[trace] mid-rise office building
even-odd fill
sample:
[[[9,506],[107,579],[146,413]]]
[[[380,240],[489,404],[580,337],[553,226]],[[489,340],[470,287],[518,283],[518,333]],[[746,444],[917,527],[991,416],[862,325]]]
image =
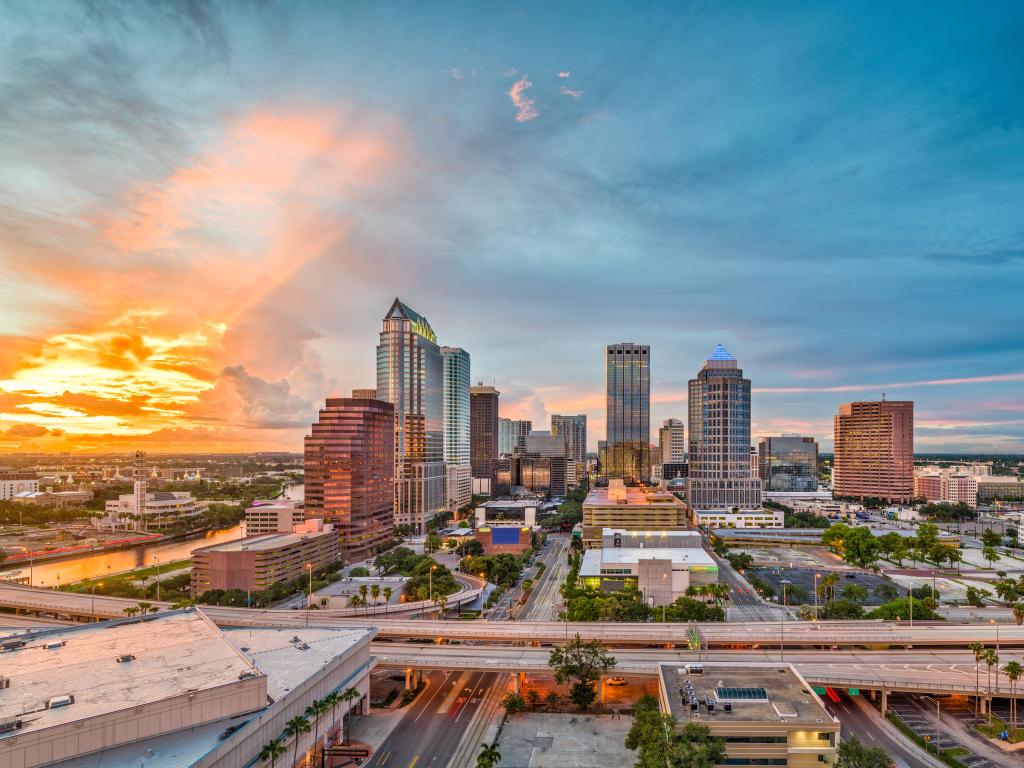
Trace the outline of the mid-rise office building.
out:
[[[446,507],[443,419],[443,369],[441,352],[434,331],[426,319],[396,298],[384,319],[377,352],[377,397],[395,405],[395,476],[394,505],[396,524],[409,525],[414,532],[422,533],[427,522]]]
[[[758,454],[758,473],[762,482],[763,491],[787,492],[813,492],[818,488],[817,477],[818,447],[814,437],[786,436],[762,437],[759,443]]]
[[[551,434],[564,437],[567,447],[566,457],[570,462],[581,463],[585,462],[586,456],[587,424],[587,418],[585,414],[575,415],[556,415],[551,415]]]
[[[39,492],[39,481],[36,473],[26,473],[10,471],[0,472],[0,500],[6,501],[13,500],[20,494]]]
[[[189,492],[170,492],[166,491],[148,492],[144,481],[136,481],[136,492],[129,494],[122,494],[115,500],[108,500],[105,505],[105,516],[97,522],[97,527],[115,530],[130,530],[144,532],[170,530],[183,526],[189,527],[195,525],[196,521],[209,510],[209,502],[195,499]]]
[[[751,438],[751,381],[744,377],[736,359],[719,344],[708,358],[696,378],[688,381],[689,453],[687,491],[690,504],[694,512],[706,510],[759,509],[761,505],[761,481],[751,470],[750,458]]]
[[[491,494],[494,481],[495,463],[499,455],[500,439],[498,410],[500,393],[496,388],[480,384],[470,389],[470,411],[471,415],[470,440],[470,456],[474,493]]]
[[[660,464],[680,464],[686,460],[685,425],[680,419],[671,418],[664,421],[662,426],[659,430],[659,440]]]
[[[621,479],[634,486],[650,480],[650,346],[629,343],[621,343],[606,346],[606,455],[602,470],[602,479]]]
[[[833,490],[836,497],[876,498],[895,503],[907,503],[913,498],[913,401],[854,402],[841,405],[834,419],[834,445]]]
[[[512,447],[511,452],[523,451],[525,448],[526,439],[532,430],[532,421],[528,420],[512,420],[510,423]]]
[[[632,531],[684,531],[690,529],[687,505],[672,493],[651,488],[628,486],[620,479],[611,479],[607,487],[597,487],[590,490],[583,504],[582,539],[584,546],[589,548],[602,546],[602,533],[605,528],[620,529]]]
[[[964,503],[973,508],[978,505],[978,482],[975,476],[957,471],[953,468],[931,468],[914,472],[914,497],[932,503]]]
[[[292,533],[296,525],[301,526],[305,520],[304,501],[296,500],[280,499],[276,500],[256,500],[246,511],[243,526],[244,536],[248,537],[260,535],[283,533]],[[390,518],[390,507],[388,511]]]
[[[509,455],[513,452],[514,442],[512,431],[512,420],[508,418],[498,417],[498,452],[500,456],[505,456]]]
[[[1024,500],[1024,477],[980,475],[975,477],[977,488],[977,498],[979,503],[991,503],[995,501],[1017,501]]]
[[[444,372],[443,380],[444,454],[447,477],[446,489],[448,510],[454,512],[469,504],[472,496],[471,437],[470,354],[460,347],[441,347]]]
[[[329,398],[305,439],[305,516],[320,518],[334,525],[339,541],[341,558],[347,562],[356,562],[373,556],[392,540],[394,531],[395,475],[395,408],[392,403],[375,398]]]

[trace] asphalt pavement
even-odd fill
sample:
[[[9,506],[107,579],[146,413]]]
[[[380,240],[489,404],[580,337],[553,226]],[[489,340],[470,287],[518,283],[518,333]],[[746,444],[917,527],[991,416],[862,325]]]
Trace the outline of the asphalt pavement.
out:
[[[919,758],[905,742],[896,740],[891,737],[874,722],[873,718],[850,699],[845,693],[840,693],[841,701],[837,703],[833,702],[826,696],[821,697],[828,711],[840,720],[842,740],[846,740],[855,735],[865,746],[882,748],[894,761],[898,768],[932,768],[931,764]]]

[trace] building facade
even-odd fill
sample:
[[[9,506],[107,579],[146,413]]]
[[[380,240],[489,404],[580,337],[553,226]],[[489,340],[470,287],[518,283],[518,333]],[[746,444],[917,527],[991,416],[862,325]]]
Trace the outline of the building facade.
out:
[[[498,452],[500,456],[510,455],[514,447],[514,442],[512,434],[512,419],[498,417]]]
[[[373,556],[393,539],[395,519],[395,407],[391,402],[369,398],[329,398],[305,439],[305,517],[321,518],[334,526],[339,542],[340,557],[347,562],[355,562]]]
[[[39,492],[39,483],[38,476],[34,473],[23,473],[10,471],[0,472],[0,500],[6,501],[13,500],[20,494]]]
[[[512,420],[510,423],[511,437],[511,453],[524,450],[526,439],[532,430],[532,421],[528,420]]]
[[[257,500],[246,510],[244,522],[244,536],[248,537],[260,535],[283,533],[292,533],[296,525],[301,526],[305,520],[304,502],[296,500],[275,500],[271,501]]]
[[[577,463],[584,463],[586,459],[587,419],[586,414],[574,415],[551,415],[551,434],[564,437],[567,447],[566,457],[569,461]]]
[[[813,437],[782,436],[761,438],[758,449],[758,473],[762,483],[763,491],[789,492],[811,492],[817,489],[818,446]]]
[[[664,421],[662,426],[659,430],[659,438],[660,464],[680,464],[686,460],[686,451],[685,426],[680,419],[671,418]]]
[[[586,548],[602,547],[602,531],[607,528],[634,531],[684,531],[690,528],[687,505],[674,494],[654,489],[628,486],[620,479],[611,479],[607,487],[598,487],[590,490],[583,504],[582,541]]]
[[[601,475],[605,479],[621,479],[632,485],[637,485],[649,480],[650,454],[650,346],[628,343],[620,343],[606,346],[606,449]]]
[[[99,520],[96,527],[114,530],[130,530],[142,532],[172,530],[179,526],[192,527],[197,519],[207,512],[209,507],[208,502],[195,499],[187,492],[169,492],[163,491],[147,492],[145,481],[136,481],[136,491],[130,494],[122,494],[115,500],[108,500],[105,505],[105,516]]]
[[[470,354],[462,348],[445,346],[441,348],[443,364],[443,409],[444,431],[444,457],[447,479],[446,485],[447,507],[449,511],[454,512],[470,503],[472,495],[471,438]]]
[[[834,445],[833,490],[836,497],[876,498],[895,503],[908,503],[913,497],[913,401],[854,402],[841,405],[834,419]]]
[[[470,461],[475,493],[491,494],[494,482],[495,464],[499,454],[499,419],[498,415],[500,392],[495,388],[481,384],[470,389],[470,412],[471,416],[470,437]]]
[[[427,522],[446,507],[443,412],[443,369],[441,351],[436,342],[436,335],[426,319],[396,298],[384,319],[377,352],[377,397],[394,405],[395,431],[394,511],[396,524],[407,525],[415,532],[422,533]]]
[[[751,441],[751,381],[744,377],[736,359],[718,344],[696,377],[689,381],[688,391],[689,435],[689,456],[687,489],[689,502],[694,511],[703,510],[759,509],[761,505],[761,481],[751,470],[750,457]]]

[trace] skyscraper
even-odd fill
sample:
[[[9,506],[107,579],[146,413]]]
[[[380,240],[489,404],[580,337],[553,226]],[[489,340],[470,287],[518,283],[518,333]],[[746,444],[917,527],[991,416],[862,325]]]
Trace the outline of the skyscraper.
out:
[[[789,492],[805,492],[816,491],[818,487],[817,478],[818,447],[813,437],[787,436],[769,436],[760,438],[758,453],[758,471],[764,491]]]
[[[756,509],[761,506],[761,481],[751,470],[751,381],[745,378],[735,359],[719,343],[695,379],[689,380],[688,393],[689,433],[689,464],[688,497],[694,512],[705,510]]]
[[[481,384],[470,389],[471,437],[470,456],[474,489],[474,493],[491,493],[494,480],[495,465],[499,452],[499,420],[498,413],[500,392],[493,387]]]
[[[441,350],[444,370],[443,381],[444,459],[446,466],[447,482],[446,487],[448,509],[454,512],[470,503],[472,495],[472,475],[470,459],[471,435],[470,354],[461,348],[444,346]]]
[[[532,430],[532,421],[526,420],[512,420],[510,426],[511,430],[512,452],[519,451],[523,451],[525,447],[526,438]]]
[[[384,319],[377,352],[377,396],[395,405],[395,523],[410,525],[413,531],[422,533],[426,522],[445,508],[445,485],[443,415],[443,369],[441,352],[436,342],[436,335],[427,320],[396,298]]]
[[[512,434],[512,420],[508,418],[498,417],[498,451],[499,455],[508,455],[512,453],[514,446],[514,442]]]
[[[649,479],[650,451],[650,346],[629,343],[608,345],[606,352],[607,439],[606,460],[602,468],[602,478],[621,478],[628,484],[639,484]]]
[[[913,496],[913,401],[854,402],[840,405],[838,413],[834,418],[834,449],[833,490],[835,495],[862,499],[872,497],[891,502],[909,502]]]
[[[663,421],[663,425],[659,430],[660,464],[677,464],[685,461],[686,444],[685,437],[685,427],[682,420],[671,418]]]
[[[567,448],[567,460],[581,464],[586,461],[587,419],[586,415],[556,415],[551,415],[551,434],[565,437]]]
[[[356,562],[372,556],[392,540],[394,527],[395,409],[391,403],[371,398],[329,398],[305,439],[305,508],[307,518],[321,518],[336,525],[342,560]]]

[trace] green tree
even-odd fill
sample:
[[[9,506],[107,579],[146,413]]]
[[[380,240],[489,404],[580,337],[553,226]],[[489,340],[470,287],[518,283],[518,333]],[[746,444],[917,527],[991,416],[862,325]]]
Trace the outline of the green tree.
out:
[[[931,601],[926,602],[915,598],[908,597],[894,600],[884,604],[865,614],[863,618],[874,619],[897,620],[895,619],[909,620],[911,611],[910,601],[913,601],[913,617],[922,620],[936,620],[941,618],[933,609]]]
[[[1001,545],[1002,541],[1002,537],[990,528],[986,528],[981,537],[982,545],[988,547],[996,547]]]
[[[529,688],[526,694],[526,697],[531,707],[536,708],[541,698],[540,693],[537,688]]]
[[[854,584],[848,584],[843,589],[841,593],[842,598],[851,602],[862,603],[866,602],[869,596],[868,589],[862,585]]]
[[[888,602],[899,597],[899,592],[897,588],[888,582],[881,582],[874,587],[873,594],[883,602]]]
[[[986,646],[976,641],[969,644],[968,648],[972,653],[976,662],[976,706],[975,721],[978,720],[980,696],[980,664],[986,651]]]
[[[426,537],[424,547],[426,552],[429,553],[436,552],[442,546],[442,540],[440,536],[435,533],[431,533]]]
[[[314,750],[318,750],[319,734],[319,721],[322,715],[326,713],[331,708],[331,704],[323,699],[317,699],[310,703],[304,711],[304,716],[313,720],[314,730]]]
[[[840,743],[836,768],[889,768],[894,765],[894,762],[883,749],[865,746],[856,736],[852,736]]]
[[[494,742],[490,744],[485,743],[481,745],[481,749],[477,757],[476,768],[493,768],[498,765],[501,759],[501,753],[497,749],[498,743]]]
[[[861,618],[864,614],[864,610],[858,603],[845,599],[833,600],[826,604],[821,611],[822,618],[827,619],[856,619]]]
[[[843,539],[843,555],[844,561],[863,568],[873,565],[877,560],[879,552],[879,546],[876,538],[867,527],[855,527]]]
[[[502,702],[507,715],[515,714],[524,711],[526,707],[526,701],[520,694],[513,692],[509,692],[503,697]]]
[[[982,657],[982,661],[986,664],[988,672],[988,689],[990,697],[992,693],[992,681],[991,677],[993,668],[996,668],[996,683],[998,687],[998,669],[999,657],[994,648],[986,648]],[[989,722],[989,726],[991,726],[992,720],[992,710],[990,705],[988,708]]]
[[[616,659],[607,653],[605,646],[598,640],[583,642],[578,634],[565,645],[554,648],[550,653],[548,665],[553,669],[556,681],[560,684],[570,682],[570,699],[582,709],[587,709],[597,697],[595,685],[601,676],[616,665]]]
[[[1009,662],[1003,667],[1003,671],[1007,678],[1010,688],[1011,714],[1011,727],[1016,728],[1017,718],[1017,704],[1014,694],[1017,683],[1024,674],[1024,667],[1018,662],[1014,660]]]
[[[1012,606],[1013,615],[1018,626],[1024,624],[1024,602],[1015,602]]]
[[[842,556],[846,537],[852,532],[852,528],[842,523],[835,523],[822,534],[822,543],[838,554]]]
[[[375,605],[376,605],[379,600],[381,594],[381,590],[380,585],[375,583],[371,586],[370,591],[371,596]]]
[[[934,523],[923,523],[918,526],[916,535],[913,541],[912,549],[915,563],[919,560],[925,560],[939,542],[939,529]]]
[[[393,592],[393,588],[389,586],[385,586],[382,591],[383,596],[385,605],[389,605]]]
[[[363,566],[358,566],[349,570],[349,576],[354,577],[368,577],[372,574],[369,569]]]
[[[347,744],[349,739],[350,725],[352,711],[351,706],[354,701],[358,700],[361,696],[360,692],[354,687],[350,687],[337,696],[337,703],[343,703],[348,705],[348,708],[343,716],[342,728],[343,732],[343,743]]]
[[[706,725],[690,722],[685,725],[681,733],[673,735],[671,749],[669,755],[669,765],[673,768],[711,768],[722,763],[726,757],[725,743],[723,739],[711,735],[710,730]]]
[[[894,531],[891,531],[878,538],[877,543],[881,554],[901,567],[903,562],[907,555],[907,545],[903,537]]]
[[[989,564],[990,569],[993,563],[999,561],[1001,558],[994,546],[982,546],[982,556],[986,559]]]
[[[633,709],[633,721],[624,743],[626,748],[638,753],[634,768],[665,768],[670,749],[669,736],[675,724],[674,719],[661,713],[658,700],[650,694],[644,694],[637,701]]]
[[[969,604],[976,607],[981,607],[983,604],[985,596],[990,594],[988,590],[983,589],[972,586],[968,586],[966,590],[966,599]]]
[[[295,716],[287,722],[284,730],[285,736],[293,739],[293,766],[297,761],[297,754],[299,735],[310,732],[310,725],[307,719],[302,716]]]

